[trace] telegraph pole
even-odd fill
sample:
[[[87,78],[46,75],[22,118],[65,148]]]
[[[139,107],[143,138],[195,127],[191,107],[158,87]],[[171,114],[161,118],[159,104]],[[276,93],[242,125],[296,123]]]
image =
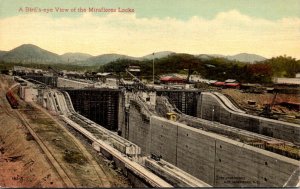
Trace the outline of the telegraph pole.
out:
[[[153,86],[154,84],[154,51],[153,53]]]

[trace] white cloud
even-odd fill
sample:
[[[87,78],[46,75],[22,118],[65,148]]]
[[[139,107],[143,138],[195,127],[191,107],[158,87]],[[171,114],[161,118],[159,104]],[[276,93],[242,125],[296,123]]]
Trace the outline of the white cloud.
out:
[[[186,21],[179,20],[172,18],[137,18],[135,14],[123,14],[119,13],[109,14],[105,16],[96,16],[88,13],[76,18],[54,18],[44,15],[33,14],[21,15],[0,20],[0,49],[5,50],[9,50],[24,43],[32,43],[51,51],[61,54],[67,52],[84,52],[96,55],[104,53],[119,53],[137,56],[148,54],[154,51],[169,50],[179,52],[185,52],[189,53],[234,54],[244,52],[260,54],[268,57],[285,54],[300,58],[300,18],[285,18],[273,21],[250,17],[232,9],[231,11],[219,13],[214,19],[208,20],[195,16]]]

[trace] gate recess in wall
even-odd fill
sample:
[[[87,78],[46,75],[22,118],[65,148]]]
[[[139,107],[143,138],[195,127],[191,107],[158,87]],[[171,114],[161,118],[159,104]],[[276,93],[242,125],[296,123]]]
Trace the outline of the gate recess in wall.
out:
[[[157,90],[157,95],[160,96],[166,96],[182,113],[192,116],[197,116],[197,99],[201,92],[202,91],[183,90]]]
[[[120,91],[116,89],[66,89],[70,96],[75,110],[80,114],[88,118],[97,123],[110,130],[117,131],[118,127],[118,111],[119,95]]]

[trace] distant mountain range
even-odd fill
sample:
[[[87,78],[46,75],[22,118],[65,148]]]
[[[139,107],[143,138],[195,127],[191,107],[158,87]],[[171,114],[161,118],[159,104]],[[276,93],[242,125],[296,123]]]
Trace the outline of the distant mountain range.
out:
[[[117,54],[102,54],[104,55],[95,56],[87,59],[80,62],[78,62],[78,64],[83,65],[89,66],[96,65],[103,65],[108,63],[111,62],[115,61],[119,59],[126,59],[135,60],[139,60],[139,58],[129,56],[125,55]]]
[[[58,62],[62,62],[62,57],[57,54],[48,51],[31,44],[25,44],[20,46],[9,51],[2,55],[1,60],[5,62],[18,62],[27,63],[36,62],[47,63]]]
[[[203,59],[220,58],[224,58],[229,60],[233,60],[242,62],[253,63],[263,61],[267,59],[268,58],[263,57],[259,55],[253,54],[244,53],[240,53],[240,54],[229,56],[222,55],[216,54],[201,54],[196,56]]]
[[[25,63],[67,63],[72,64],[89,66],[96,65],[102,65],[119,59],[142,60],[150,60],[154,58],[162,58],[177,53],[170,51],[163,51],[154,53],[140,57],[134,57],[125,55],[117,54],[104,54],[97,56],[93,56],[89,54],[81,53],[66,53],[62,55],[59,55],[43,49],[35,45],[29,44],[24,44],[9,51],[0,51],[0,61],[6,62]],[[209,59],[217,57],[225,58],[229,60],[236,60],[236,61],[252,63],[265,60],[267,59],[261,56],[253,54],[242,53],[235,55],[231,56],[227,56],[215,54],[200,54],[194,56],[204,59]]]
[[[175,52],[169,51],[160,51],[162,52],[158,52],[154,53],[154,56],[153,53],[142,57],[142,59],[149,59],[147,60],[151,59],[156,58],[161,58],[166,57],[173,54],[177,54]]]
[[[88,59],[89,58],[93,57],[92,55],[84,53],[66,53],[62,55],[61,56],[62,60],[65,62],[72,62],[70,63],[75,62],[84,61]]]
[[[259,55],[253,54],[243,53],[241,53],[236,55],[230,56],[226,56],[224,57],[230,60],[234,60],[242,62],[248,62],[252,63],[266,60],[266,58]]]
[[[0,51],[0,58],[5,54],[8,52],[6,51]]]

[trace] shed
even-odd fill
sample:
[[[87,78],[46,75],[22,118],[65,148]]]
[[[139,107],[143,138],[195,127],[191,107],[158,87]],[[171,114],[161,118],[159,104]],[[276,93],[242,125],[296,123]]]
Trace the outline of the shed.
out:
[[[186,80],[175,76],[163,76],[165,77],[161,77],[160,80],[162,83],[185,83]]]

